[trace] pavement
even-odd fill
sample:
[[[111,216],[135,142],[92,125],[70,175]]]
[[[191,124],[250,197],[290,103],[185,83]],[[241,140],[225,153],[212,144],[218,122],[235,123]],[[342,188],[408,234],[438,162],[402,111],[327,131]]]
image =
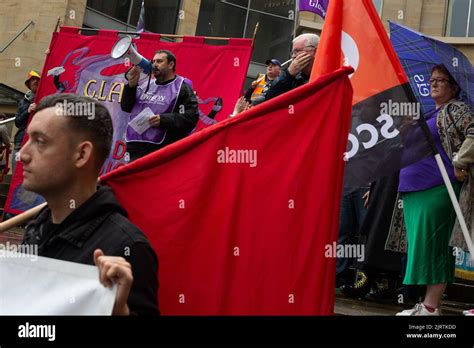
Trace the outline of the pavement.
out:
[[[336,291],[335,303],[334,308],[334,312],[336,315],[351,316],[392,316],[396,313],[404,309],[406,309],[402,307],[394,304],[389,304],[373,302],[367,300],[361,299],[357,299],[349,298],[337,293]]]
[[[336,293],[334,311],[335,315],[352,316],[394,316],[396,313],[413,307],[412,305],[407,305],[392,303],[383,303],[371,301],[364,299],[355,299],[346,297],[340,294],[338,289]],[[462,312],[465,308],[466,304],[446,301],[442,303],[441,311],[444,316],[461,316]]]

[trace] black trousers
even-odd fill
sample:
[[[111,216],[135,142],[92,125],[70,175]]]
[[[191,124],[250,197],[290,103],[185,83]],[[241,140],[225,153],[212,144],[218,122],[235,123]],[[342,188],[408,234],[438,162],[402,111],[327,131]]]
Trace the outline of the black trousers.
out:
[[[151,143],[141,142],[128,142],[126,145],[126,150],[129,156],[130,160],[129,162],[132,162],[149,154],[162,148],[164,146],[160,145]]]
[[[403,254],[391,251],[385,250],[385,243],[389,232],[393,210],[395,206],[398,189],[399,173],[397,172],[391,176],[381,178],[371,185],[369,204],[366,216],[359,231],[362,238],[365,239],[365,260],[360,263],[355,266],[361,270],[388,273],[402,273],[401,267]]]

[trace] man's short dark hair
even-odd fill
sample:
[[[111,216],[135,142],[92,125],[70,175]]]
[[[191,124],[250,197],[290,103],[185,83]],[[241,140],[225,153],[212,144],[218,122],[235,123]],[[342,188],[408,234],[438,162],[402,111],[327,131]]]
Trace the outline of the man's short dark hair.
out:
[[[159,50],[155,52],[155,56],[157,54],[162,54],[162,53],[166,54],[168,62],[174,62],[174,63],[173,71],[176,71],[176,67],[177,63],[176,57],[171,51],[167,50]]]
[[[103,165],[110,152],[113,136],[113,123],[108,109],[102,104],[96,100],[91,98],[74,94],[57,94],[44,97],[39,103],[36,112],[52,107],[59,108],[66,106],[71,107],[62,114],[68,116],[68,125],[72,133],[78,133],[84,136],[93,144],[99,168]],[[71,115],[70,110],[79,111]],[[93,114],[87,113],[86,111],[93,111]]]

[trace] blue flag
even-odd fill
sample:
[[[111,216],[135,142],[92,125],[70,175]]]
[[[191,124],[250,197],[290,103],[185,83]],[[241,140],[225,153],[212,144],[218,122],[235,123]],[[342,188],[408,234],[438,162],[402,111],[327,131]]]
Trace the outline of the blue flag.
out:
[[[390,22],[390,38],[393,46],[406,74],[409,79],[410,85],[416,97],[421,104],[423,113],[427,113],[435,108],[434,100],[430,96],[430,86],[429,81],[431,74],[431,70],[434,65],[442,64],[445,66],[461,88],[460,99],[469,104],[474,105],[474,70],[470,62],[464,54],[452,46],[429,37],[404,26]]]

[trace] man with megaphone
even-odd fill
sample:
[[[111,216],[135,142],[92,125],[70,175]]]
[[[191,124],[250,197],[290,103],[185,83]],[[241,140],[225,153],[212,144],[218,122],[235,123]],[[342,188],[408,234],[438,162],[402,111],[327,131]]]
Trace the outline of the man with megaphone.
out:
[[[176,58],[173,53],[167,50],[160,50],[155,53],[152,62],[152,70],[150,78],[140,79],[142,69],[138,66],[132,67],[126,74],[129,83],[125,86],[121,106],[122,110],[131,114],[126,133],[127,150],[131,162],[187,136],[195,127],[199,118],[198,107],[198,102],[189,80],[176,74]]]

